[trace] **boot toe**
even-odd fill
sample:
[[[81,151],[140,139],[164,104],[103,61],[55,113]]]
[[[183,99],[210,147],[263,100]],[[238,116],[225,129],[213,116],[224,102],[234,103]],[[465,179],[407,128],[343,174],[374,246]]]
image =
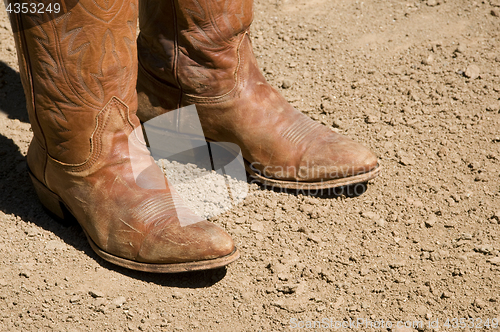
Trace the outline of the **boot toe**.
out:
[[[234,243],[231,237],[222,228],[204,220],[187,226],[173,225],[160,229],[152,231],[144,240],[139,253],[137,260],[146,263],[165,264],[206,261],[223,257],[231,254],[235,249]]]
[[[309,181],[318,181],[344,178],[370,172],[378,166],[378,158],[373,152],[364,146],[348,138],[333,132],[325,138],[316,140],[306,151],[302,157],[299,175],[302,179]]]

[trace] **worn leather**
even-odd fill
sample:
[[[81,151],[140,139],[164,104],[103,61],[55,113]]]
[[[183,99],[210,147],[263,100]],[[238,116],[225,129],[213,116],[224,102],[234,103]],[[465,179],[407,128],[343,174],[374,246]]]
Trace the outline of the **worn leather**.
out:
[[[210,140],[231,142],[239,145],[246,160],[251,163],[251,167],[265,177],[283,180],[312,182],[348,177],[369,172],[377,168],[378,159],[370,150],[316,122],[295,109],[272,87],[268,84],[259,70],[252,48],[249,36],[249,27],[252,21],[252,0],[141,0],[140,16],[140,34],[138,39],[139,65],[138,85],[139,105],[138,116],[143,122],[171,110],[192,104],[196,105],[205,136]],[[190,119],[184,118],[179,121],[180,130],[189,123]]]
[[[138,9],[136,0],[62,1],[64,12],[56,17],[48,14],[12,15],[11,20],[15,33],[22,79],[27,97],[27,104],[34,135],[28,154],[29,169],[38,181],[65,205],[95,244],[105,252],[131,261],[163,264],[209,260],[230,254],[234,249],[233,241],[223,229],[196,216],[184,206],[150,155],[145,145],[136,112],[137,107],[136,82],[137,71],[136,30]]]

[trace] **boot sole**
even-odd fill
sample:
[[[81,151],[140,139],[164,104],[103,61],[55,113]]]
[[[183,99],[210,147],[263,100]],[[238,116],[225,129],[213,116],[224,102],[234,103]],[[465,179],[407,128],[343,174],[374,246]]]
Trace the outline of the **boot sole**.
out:
[[[91,247],[96,254],[103,259],[113,264],[130,269],[144,272],[163,273],[176,273],[214,269],[223,267],[235,261],[241,256],[236,246],[231,254],[218,258],[209,260],[192,262],[174,263],[163,264],[159,263],[143,263],[119,257],[104,251],[100,249],[87,233],[83,227],[82,228]],[[64,224],[71,222],[78,222],[59,196],[53,192],[33,176],[32,171],[28,171],[38,197],[43,206],[50,216],[56,220]]]
[[[252,170],[249,162],[245,160],[245,166],[246,170],[250,175],[253,178],[263,185],[268,187],[284,189],[307,191],[313,191],[331,189],[360,183],[364,183],[375,178],[379,175],[382,168],[379,163],[375,168],[368,172],[349,177],[313,182],[289,181],[285,180],[281,180],[265,177]]]

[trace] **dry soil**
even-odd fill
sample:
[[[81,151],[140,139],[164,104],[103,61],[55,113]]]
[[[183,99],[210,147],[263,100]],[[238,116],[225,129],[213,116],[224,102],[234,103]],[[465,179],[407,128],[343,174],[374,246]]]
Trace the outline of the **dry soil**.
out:
[[[240,205],[213,219],[231,234],[243,255],[226,269],[175,275],[160,275],[132,272],[104,262],[92,252],[79,226],[60,225],[45,214],[33,192],[26,170],[26,151],[33,134],[28,123],[11,30],[4,9],[0,16],[0,331],[284,331],[321,321],[326,328],[338,321],[367,319],[359,331],[387,331],[374,324],[383,320],[394,324],[391,331],[467,331],[496,330],[493,319],[500,316],[500,1],[437,0],[415,1],[394,0],[354,1],[328,0],[258,0],[255,5],[255,22],[251,30],[256,54],[265,76],[293,105],[312,118],[372,148],[379,156],[384,168],[380,177],[368,184],[366,192],[334,196],[282,193],[252,186],[248,197]],[[425,325],[407,329],[395,327],[397,321],[420,321]],[[452,320],[461,318],[468,319],[464,329]]]

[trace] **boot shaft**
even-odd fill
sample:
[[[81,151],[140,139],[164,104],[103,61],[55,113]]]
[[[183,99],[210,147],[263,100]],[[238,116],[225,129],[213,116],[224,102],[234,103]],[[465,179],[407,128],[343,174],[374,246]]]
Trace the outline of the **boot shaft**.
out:
[[[210,97],[227,93],[233,89],[236,83],[236,76],[240,60],[239,48],[242,41],[249,28],[253,18],[253,0],[220,1],[214,0],[145,0],[140,2],[140,24],[141,32],[138,39],[139,57],[141,63],[145,66],[145,70],[156,75],[158,79],[174,87],[180,88],[183,94]]]
[[[52,159],[64,164],[80,164],[86,161],[90,155],[91,145],[90,139],[96,127],[97,115],[113,97],[120,99],[134,112],[136,108],[136,98],[135,85],[137,74],[136,48],[135,44],[137,20],[137,0],[117,0],[113,2],[85,0],[63,0],[58,11],[41,10],[35,13],[11,14],[11,21],[14,31],[20,66],[21,76],[27,99],[27,106],[34,132],[35,140]],[[51,1],[44,1],[45,9]]]

